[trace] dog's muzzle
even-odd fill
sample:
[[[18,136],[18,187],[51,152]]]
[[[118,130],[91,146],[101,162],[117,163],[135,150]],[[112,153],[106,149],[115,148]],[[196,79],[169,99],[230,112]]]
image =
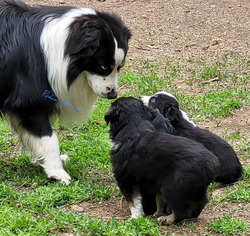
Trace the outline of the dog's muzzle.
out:
[[[117,94],[113,88],[111,91],[107,93],[107,98],[110,99],[115,99],[117,96]]]

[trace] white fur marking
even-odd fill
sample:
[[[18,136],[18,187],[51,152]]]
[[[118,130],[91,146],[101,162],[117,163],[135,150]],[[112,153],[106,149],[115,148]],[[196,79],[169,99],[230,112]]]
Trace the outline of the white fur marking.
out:
[[[124,50],[122,48],[118,48],[117,40],[115,39],[114,38],[115,42],[115,64],[119,66],[120,65],[124,62],[125,56]]]
[[[55,133],[53,133],[51,137],[49,136],[45,136],[41,138],[35,136],[25,131],[24,132],[21,137],[23,142],[30,150],[33,153],[34,157],[34,161],[44,168],[45,171],[48,177],[49,178],[53,178],[67,185],[70,183],[71,178],[63,168],[62,163],[60,157],[59,144],[58,139]]]
[[[161,94],[166,95],[176,99],[177,103],[178,101],[175,96],[168,92],[164,91],[160,91],[158,92],[154,95]]]
[[[185,112],[180,109],[180,110],[182,114],[183,119],[187,120],[187,121],[195,126],[196,126],[194,122],[191,120],[189,118],[186,112]]]
[[[149,105],[149,101],[152,96],[141,96],[140,98],[144,105],[148,107]]]
[[[133,198],[133,205],[130,209],[131,213],[131,218],[136,218],[140,216],[144,216],[144,213],[141,201],[142,201],[142,197],[140,195]]]
[[[103,76],[101,76],[93,74],[86,72],[88,82],[90,87],[93,89],[94,93],[103,98],[107,98],[107,94],[109,91],[105,88],[108,87],[109,87],[111,91],[112,89],[116,92],[118,89],[118,76],[117,65],[109,75],[105,77],[105,80],[103,80]]]
[[[110,148],[114,151],[116,151],[120,146],[120,144],[118,143],[113,143],[112,147]]]

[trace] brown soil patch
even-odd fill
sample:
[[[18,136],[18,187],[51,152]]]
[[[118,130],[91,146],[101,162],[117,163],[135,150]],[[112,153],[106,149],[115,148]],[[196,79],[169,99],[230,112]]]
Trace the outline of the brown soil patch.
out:
[[[184,58],[204,58],[211,62],[216,55],[231,51],[249,55],[250,49],[249,39],[250,35],[250,5],[248,0],[237,1],[231,0],[216,1],[212,0],[205,1],[199,0],[195,1],[189,0],[108,0],[101,1],[95,0],[87,0],[83,1],[77,0],[64,0],[64,4],[59,4],[60,0],[27,0],[26,2],[34,4],[67,5],[71,5],[81,7],[91,7],[100,10],[115,12],[121,16],[132,31],[133,37],[130,43],[130,47],[128,59],[138,60],[145,59],[150,56],[157,58],[162,58],[166,56],[170,56]]]
[[[239,218],[250,225],[250,220],[248,211],[250,204],[248,203],[233,203],[225,202],[223,203],[219,202],[216,204],[209,203],[206,206],[198,218],[199,219],[189,220],[178,226],[162,226],[162,235],[164,235],[167,231],[169,235],[205,235],[212,232],[212,235],[221,235],[210,231],[208,228],[210,222],[226,215],[230,215],[234,218]],[[110,220],[113,216],[116,221],[122,220],[126,220],[130,218],[130,212],[127,205],[126,201],[122,198],[117,198],[113,197],[108,201],[98,202],[94,203],[86,202],[82,202],[78,204],[72,204],[70,209],[72,211],[76,210],[93,217],[98,217],[105,221]],[[217,194],[221,194],[219,193],[223,190],[219,189],[214,192]],[[192,224],[196,224],[194,228],[192,228]]]

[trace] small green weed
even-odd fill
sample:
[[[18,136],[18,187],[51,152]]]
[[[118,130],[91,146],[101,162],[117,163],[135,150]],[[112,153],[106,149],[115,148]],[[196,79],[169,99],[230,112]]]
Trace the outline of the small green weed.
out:
[[[206,79],[218,77],[219,79],[223,77],[225,77],[225,75],[222,75],[215,66],[213,67],[208,67],[204,69],[200,76],[202,79]]]

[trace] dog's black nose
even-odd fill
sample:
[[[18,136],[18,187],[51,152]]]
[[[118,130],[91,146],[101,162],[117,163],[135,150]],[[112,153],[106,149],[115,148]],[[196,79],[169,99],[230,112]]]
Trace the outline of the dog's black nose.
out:
[[[109,93],[108,91],[107,98],[110,99],[115,99],[117,96],[117,94],[114,90],[113,88]]]

